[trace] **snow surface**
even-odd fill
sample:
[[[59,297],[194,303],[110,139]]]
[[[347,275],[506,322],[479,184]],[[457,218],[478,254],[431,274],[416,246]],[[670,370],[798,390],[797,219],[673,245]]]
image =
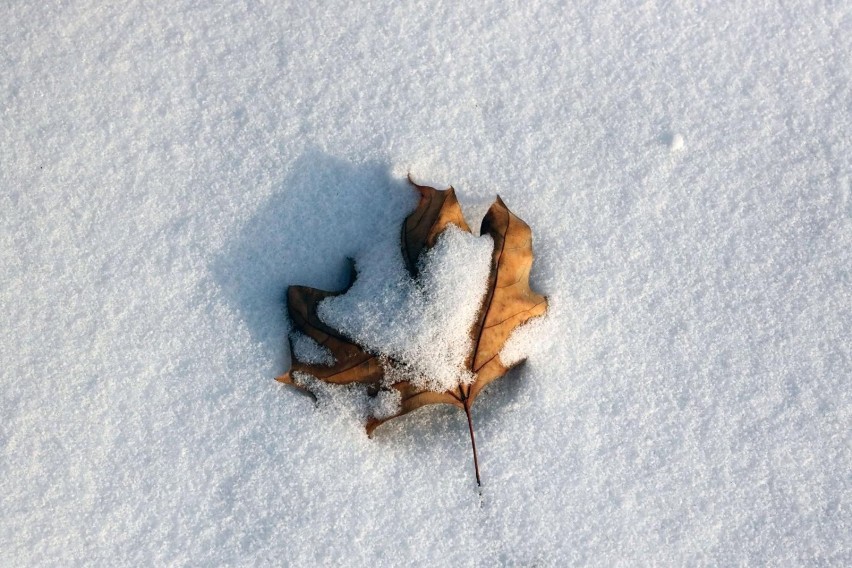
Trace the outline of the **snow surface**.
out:
[[[852,9],[844,2],[771,3],[579,2],[559,6],[538,2],[271,3],[129,2],[6,3],[0,21],[0,314],[0,512],[0,565],[402,565],[852,565],[852,82]],[[315,403],[272,380],[289,364],[283,290],[291,283],[337,290],[345,284],[346,261],[393,234],[416,202],[403,178],[410,171],[418,181],[455,185],[469,220],[481,218],[496,193],[533,228],[536,255],[531,284],[550,299],[550,311],[527,343],[528,363],[488,387],[473,409],[484,489],[475,491],[465,419],[455,407],[433,407],[387,423],[369,440],[347,403]]]

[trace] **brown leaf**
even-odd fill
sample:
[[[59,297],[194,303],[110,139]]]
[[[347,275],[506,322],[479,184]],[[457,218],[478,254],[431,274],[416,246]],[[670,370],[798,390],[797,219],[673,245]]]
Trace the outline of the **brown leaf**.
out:
[[[409,271],[413,277],[417,277],[417,261],[424,248],[432,248],[439,234],[451,223],[468,232],[471,232],[462,214],[461,209],[452,187],[442,190],[416,184],[409,175],[408,180],[420,194],[420,200],[416,209],[405,219],[402,229],[402,248],[404,260]]]
[[[466,397],[472,403],[483,387],[510,370],[500,362],[499,354],[513,330],[532,318],[544,314],[547,308],[547,298],[533,292],[529,285],[529,275],[533,260],[531,229],[527,224],[512,213],[498,196],[496,201],[491,207],[482,222],[480,235],[489,234],[494,240],[491,270],[487,291],[479,317],[471,332],[474,339],[474,345],[467,366],[476,376],[476,381],[470,387]]]
[[[500,359],[499,354],[514,329],[531,319],[546,313],[547,299],[529,289],[529,274],[533,260],[531,231],[528,225],[512,213],[498,196],[481,223],[480,235],[490,235],[494,243],[487,290],[471,332],[472,346],[464,364],[475,377],[474,383],[450,391],[435,392],[420,388],[407,381],[382,386],[385,370],[377,355],[369,353],[352,340],[322,322],[317,314],[318,303],[326,298],[343,294],[346,290],[334,293],[300,286],[291,286],[288,290],[288,312],[295,328],[331,351],[335,362],[330,365],[319,365],[300,362],[295,356],[290,371],[279,377],[279,381],[302,387],[293,380],[293,372],[306,373],[326,382],[340,384],[359,382],[369,384],[374,393],[380,388],[393,388],[399,392],[401,400],[397,413],[390,417],[369,419],[366,427],[369,435],[385,421],[431,404],[451,404],[464,410],[467,416],[478,483],[480,479],[470,407],[483,388],[510,370]],[[452,223],[470,233],[453,188],[442,190],[416,184],[409,176],[409,181],[420,194],[419,206],[403,221],[401,241],[403,259],[412,277],[418,277],[418,261],[422,253],[434,245],[439,235]]]
[[[406,414],[423,406],[431,404],[450,404],[463,409],[464,405],[457,396],[448,392],[435,392],[419,388],[407,381],[395,383],[392,387],[400,392],[401,397],[400,410],[393,417],[397,417]],[[373,431],[380,425],[392,417],[381,419],[372,417],[368,421],[366,428],[368,435],[372,436]]]
[[[322,322],[317,313],[318,304],[324,299],[344,294],[354,282],[354,266],[350,266],[352,275],[348,286],[340,292],[328,292],[304,286],[289,286],[287,293],[288,314],[295,328],[331,352],[335,360],[332,365],[324,365],[299,362],[294,356],[291,369],[275,380],[304,389],[304,387],[294,380],[293,373],[304,373],[330,383],[345,384],[355,382],[379,384],[384,372],[377,358],[369,354],[343,335]]]

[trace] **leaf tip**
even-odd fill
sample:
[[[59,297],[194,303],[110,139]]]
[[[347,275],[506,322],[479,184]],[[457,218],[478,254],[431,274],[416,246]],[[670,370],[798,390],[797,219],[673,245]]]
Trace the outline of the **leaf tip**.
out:
[[[315,402],[317,402],[317,396],[310,390],[304,386],[296,382],[295,381],[292,376],[292,369],[282,375],[275,378],[276,381],[285,384],[289,385],[293,387],[299,392],[309,397]]]
[[[376,428],[385,421],[377,419],[370,417],[365,426],[366,433],[369,438],[372,438],[374,432]]]

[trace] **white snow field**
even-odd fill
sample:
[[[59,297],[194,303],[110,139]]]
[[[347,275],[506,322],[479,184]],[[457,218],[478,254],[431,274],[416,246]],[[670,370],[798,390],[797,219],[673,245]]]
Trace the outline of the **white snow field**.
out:
[[[0,15],[0,566],[428,565],[433,566],[852,565],[852,6],[847,2],[583,2],[421,1],[383,2],[9,1]],[[319,404],[272,379],[289,367],[284,292],[291,283],[336,290],[345,283],[347,259],[392,242],[416,200],[405,179],[409,171],[419,182],[453,186],[474,229],[497,193],[533,229],[536,256],[531,286],[551,300],[548,316],[512,340],[511,355],[529,360],[485,390],[472,408],[484,486],[476,491],[465,414],[452,407],[427,407],[364,435],[357,395],[321,396]]]

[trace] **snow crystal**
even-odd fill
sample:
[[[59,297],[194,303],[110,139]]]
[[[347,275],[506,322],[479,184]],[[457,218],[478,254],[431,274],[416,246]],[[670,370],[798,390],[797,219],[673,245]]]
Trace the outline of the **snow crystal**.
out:
[[[374,407],[387,411],[388,407],[393,403],[392,397],[379,401],[375,401],[376,397],[370,397],[364,385],[357,383],[338,385],[325,382],[305,373],[299,372],[293,372],[292,377],[296,384],[306,389],[316,397],[316,406],[322,413],[324,419],[346,420],[359,427],[365,423]]]
[[[378,419],[384,419],[393,416],[399,411],[401,404],[401,394],[396,388],[382,388],[375,396],[368,398],[370,415]]]
[[[499,354],[501,363],[506,367],[510,367],[520,362],[530,355],[546,351],[551,342],[556,330],[552,329],[551,319],[546,315],[541,317],[536,317],[517,328],[512,332]],[[550,312],[554,308],[549,307]]]
[[[331,365],[334,363],[334,357],[329,349],[320,345],[310,337],[300,332],[295,331],[291,333],[293,355],[303,362],[312,364]]]
[[[682,150],[684,147],[684,138],[680,133],[676,133],[671,136],[671,139],[669,147],[672,152],[676,152]]]
[[[489,236],[477,237],[450,224],[437,240],[436,245],[420,258],[419,281],[414,281],[405,269],[400,254],[389,255],[387,246],[376,246],[357,258],[358,278],[346,294],[328,298],[320,304],[318,312],[323,321],[339,330],[372,352],[394,359],[401,364],[398,370],[416,385],[435,391],[451,390],[461,384],[469,384],[475,378],[465,367],[465,360],[471,348],[470,331],[483,300],[489,275],[493,242]]]

